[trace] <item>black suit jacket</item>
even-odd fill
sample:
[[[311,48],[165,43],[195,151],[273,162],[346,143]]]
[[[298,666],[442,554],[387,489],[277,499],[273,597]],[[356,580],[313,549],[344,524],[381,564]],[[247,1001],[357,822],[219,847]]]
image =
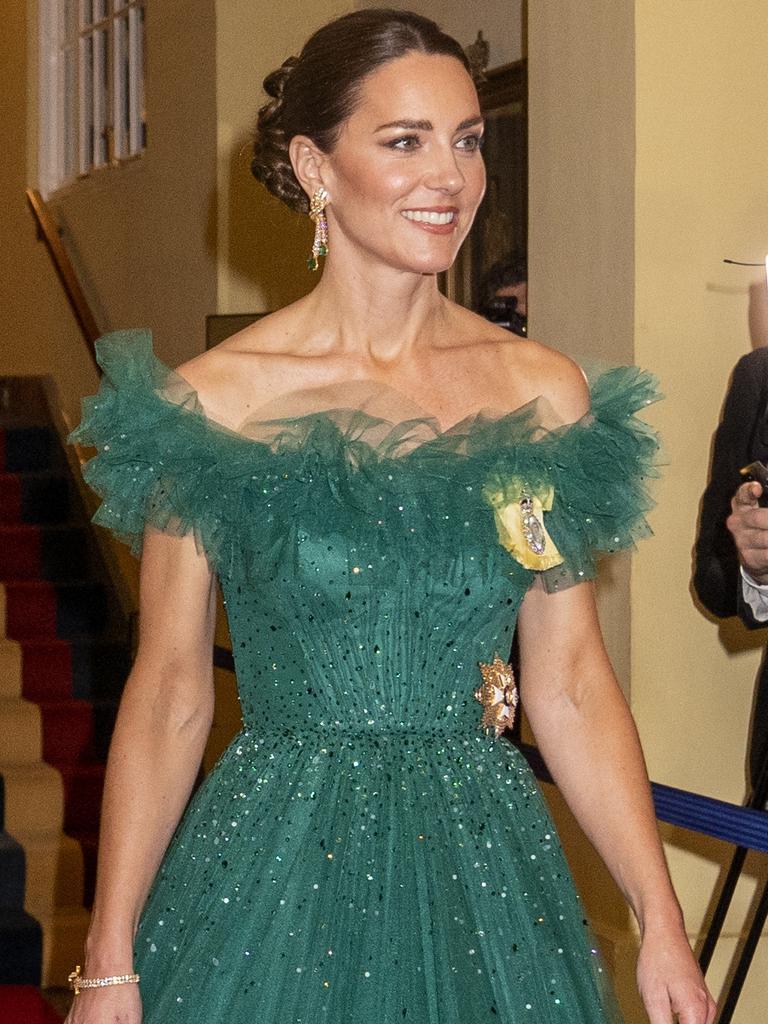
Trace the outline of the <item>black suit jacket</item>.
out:
[[[731,509],[731,498],[743,480],[739,468],[754,460],[768,461],[768,349],[758,349],[744,356],[735,367],[724,404],[722,418],[715,434],[710,478],[703,497],[695,550],[694,586],[701,603],[714,615],[721,618],[737,615],[748,628],[765,628],[768,623],[756,621],[749,607],[743,600],[738,558],[732,537],[725,524]],[[750,772],[753,784],[768,753],[768,659],[764,656],[758,678],[750,742]]]

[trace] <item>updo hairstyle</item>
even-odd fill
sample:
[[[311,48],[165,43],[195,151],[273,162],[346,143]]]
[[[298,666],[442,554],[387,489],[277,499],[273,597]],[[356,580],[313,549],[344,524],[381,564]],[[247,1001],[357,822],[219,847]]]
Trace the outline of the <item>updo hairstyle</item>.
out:
[[[455,57],[471,75],[469,61],[458,42],[440,30],[435,22],[409,11],[390,9],[371,9],[352,12],[328,23],[310,37],[298,57],[291,57],[264,79],[263,88],[271,98],[258,112],[251,170],[255,177],[293,210],[308,214],[309,202],[293,171],[289,157],[289,143],[295,135],[306,135],[325,153],[331,152],[344,122],[354,111],[364,79],[383,65],[412,52]]]

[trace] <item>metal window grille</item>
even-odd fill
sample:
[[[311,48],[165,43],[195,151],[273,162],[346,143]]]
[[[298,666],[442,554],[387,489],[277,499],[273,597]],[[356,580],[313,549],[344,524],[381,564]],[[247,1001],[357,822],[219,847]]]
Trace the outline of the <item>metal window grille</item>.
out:
[[[145,0],[42,0],[40,7],[40,185],[44,195],[83,175],[137,156],[146,148],[146,122],[144,96],[145,60]]]

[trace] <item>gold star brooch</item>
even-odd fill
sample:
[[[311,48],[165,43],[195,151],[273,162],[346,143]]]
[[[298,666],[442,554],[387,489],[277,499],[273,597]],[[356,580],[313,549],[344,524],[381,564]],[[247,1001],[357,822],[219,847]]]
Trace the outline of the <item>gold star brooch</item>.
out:
[[[519,700],[519,695],[513,671],[510,665],[495,654],[493,661],[489,665],[480,661],[479,665],[483,681],[481,686],[474,691],[474,696],[484,707],[481,723],[483,729],[493,729],[496,737],[500,736],[505,729],[512,729]]]

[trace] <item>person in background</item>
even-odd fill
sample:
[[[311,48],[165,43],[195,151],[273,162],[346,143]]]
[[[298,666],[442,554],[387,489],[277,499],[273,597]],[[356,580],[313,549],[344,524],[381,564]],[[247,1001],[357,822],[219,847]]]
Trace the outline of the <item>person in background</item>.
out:
[[[750,630],[768,626],[768,510],[758,505],[762,489],[758,482],[745,482],[740,469],[751,462],[768,460],[768,349],[759,347],[739,360],[734,370],[723,408],[722,418],[715,434],[710,478],[703,496],[695,550],[694,589],[703,606],[719,619],[737,615]],[[764,656],[757,678],[749,747],[749,776],[753,789],[768,756],[768,659]]]
[[[481,306],[479,311],[482,316],[520,336],[527,337],[527,260],[525,255],[515,254],[494,264],[486,274],[481,285]]]

